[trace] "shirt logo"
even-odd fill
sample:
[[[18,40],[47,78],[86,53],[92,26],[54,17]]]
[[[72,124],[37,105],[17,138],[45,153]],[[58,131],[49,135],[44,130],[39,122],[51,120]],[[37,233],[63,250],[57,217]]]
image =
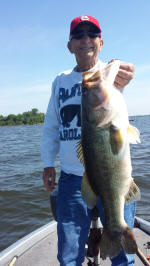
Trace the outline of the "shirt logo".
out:
[[[89,21],[89,17],[85,15],[83,16],[81,16],[81,21]]]

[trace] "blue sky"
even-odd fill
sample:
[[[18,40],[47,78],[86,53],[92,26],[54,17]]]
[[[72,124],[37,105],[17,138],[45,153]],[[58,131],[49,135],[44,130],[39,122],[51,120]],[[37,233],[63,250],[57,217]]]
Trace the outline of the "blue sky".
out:
[[[99,20],[102,30],[102,36],[104,40],[104,45],[99,57],[102,61],[108,61],[114,58],[133,63],[136,69],[135,77],[129,85],[125,88],[124,93],[125,99],[128,107],[129,115],[135,115],[150,114],[150,0],[128,0],[124,1],[116,0],[78,0],[74,1],[68,0],[59,1],[41,0],[0,0],[0,114],[7,115],[11,113],[16,114],[31,110],[33,108],[37,108],[42,112],[46,112],[51,90],[51,84],[56,75],[61,71],[73,68],[75,64],[74,56],[69,53],[66,46],[68,41],[69,29],[71,20],[75,17],[86,14],[94,16]]]

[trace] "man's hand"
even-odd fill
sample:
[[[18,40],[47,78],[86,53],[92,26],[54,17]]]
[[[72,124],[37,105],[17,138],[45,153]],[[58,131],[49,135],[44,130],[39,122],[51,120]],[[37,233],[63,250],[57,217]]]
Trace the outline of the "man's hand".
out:
[[[120,89],[125,87],[130,81],[131,80],[132,80],[134,75],[135,69],[133,64],[124,62],[120,62],[120,67],[117,75],[114,82],[115,87],[120,90]]]
[[[46,167],[48,168],[44,168],[43,175],[43,179],[44,185],[47,191],[51,191],[54,190],[56,184],[55,182],[56,172],[54,167]]]

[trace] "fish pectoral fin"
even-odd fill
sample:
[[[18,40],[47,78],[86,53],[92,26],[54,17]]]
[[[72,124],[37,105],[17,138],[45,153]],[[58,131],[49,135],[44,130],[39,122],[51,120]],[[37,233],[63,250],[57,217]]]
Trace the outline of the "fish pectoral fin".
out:
[[[93,190],[89,182],[88,178],[86,174],[86,172],[85,172],[82,179],[81,191],[83,200],[84,200],[88,207],[89,208],[91,209],[95,207],[96,203],[97,203],[98,197]]]
[[[77,144],[77,156],[80,160],[84,167],[85,169],[85,166],[83,152],[81,141],[80,140]]]
[[[121,130],[117,127],[113,125],[111,125],[109,129],[110,133],[110,141],[111,149],[113,154],[118,154],[122,147],[124,142],[123,137],[121,133]]]
[[[133,180],[130,186],[130,188],[126,196],[125,197],[125,202],[126,204],[129,203],[133,201],[140,200],[141,196],[140,191],[138,187],[134,182]]]
[[[129,125],[127,129],[127,132],[129,143],[134,144],[140,143],[140,134],[139,130],[135,127],[131,125]]]

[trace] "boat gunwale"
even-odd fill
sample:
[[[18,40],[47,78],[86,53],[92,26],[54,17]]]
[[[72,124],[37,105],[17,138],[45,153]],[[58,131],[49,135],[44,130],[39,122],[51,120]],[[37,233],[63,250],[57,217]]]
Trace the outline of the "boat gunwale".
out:
[[[135,223],[137,228],[138,228],[147,234],[150,235],[150,222],[143,219],[139,217],[135,216]]]
[[[33,247],[33,246],[53,232],[55,232],[56,231],[57,223],[56,221],[52,221],[44,225],[39,228],[28,234],[22,238],[18,240],[7,248],[0,252],[0,266],[5,264],[3,263],[9,263],[13,258],[14,257],[19,257],[24,254],[27,250]]]
[[[45,238],[52,233],[56,231],[57,227],[57,222],[53,220],[53,221],[50,222],[44,225],[39,228],[28,234],[22,238],[18,240],[7,248],[0,252],[0,266],[3,265],[8,265],[13,259],[13,258],[22,256],[22,255],[30,249],[40,241]],[[149,235],[150,235],[150,222],[136,216],[135,217],[135,229],[136,227],[139,229]]]

